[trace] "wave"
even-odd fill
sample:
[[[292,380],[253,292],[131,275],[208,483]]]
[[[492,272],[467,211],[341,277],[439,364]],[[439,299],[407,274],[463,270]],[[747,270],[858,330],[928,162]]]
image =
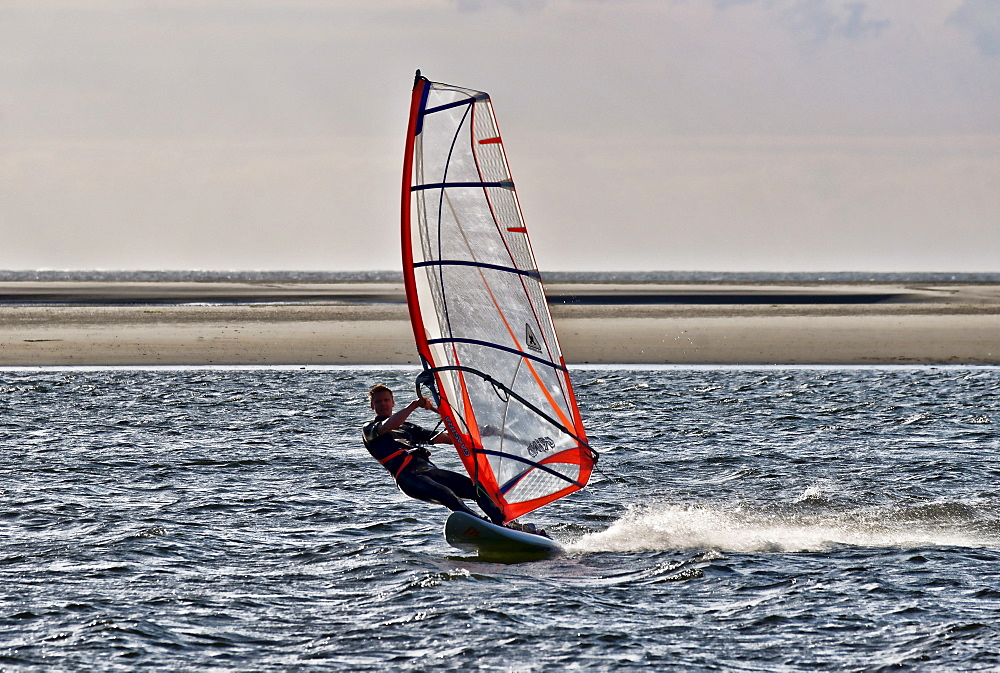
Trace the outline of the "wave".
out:
[[[895,507],[815,514],[722,508],[708,505],[663,504],[650,507],[634,507],[605,530],[587,534],[568,546],[572,551],[589,552],[658,551],[684,549],[713,550],[728,552],[816,552],[843,546],[878,548],[913,548],[933,546],[980,548],[1000,548],[1000,524],[997,519],[983,515],[973,507],[959,503],[936,503],[917,507]]]

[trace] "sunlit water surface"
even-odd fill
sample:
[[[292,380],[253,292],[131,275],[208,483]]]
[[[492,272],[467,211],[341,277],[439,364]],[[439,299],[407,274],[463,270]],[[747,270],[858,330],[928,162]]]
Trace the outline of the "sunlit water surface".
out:
[[[993,368],[748,368],[573,369],[583,415],[602,460],[590,488],[532,515],[571,551],[555,560],[509,565],[482,562],[447,546],[441,537],[444,509],[406,499],[360,445],[359,427],[369,414],[365,392],[379,381],[407,396],[415,371],[409,368],[0,370],[0,670],[204,671],[405,670],[551,671],[556,670],[996,670],[1000,665],[1000,370]],[[448,448],[436,447],[439,465],[458,467]],[[416,421],[434,424],[427,411]]]

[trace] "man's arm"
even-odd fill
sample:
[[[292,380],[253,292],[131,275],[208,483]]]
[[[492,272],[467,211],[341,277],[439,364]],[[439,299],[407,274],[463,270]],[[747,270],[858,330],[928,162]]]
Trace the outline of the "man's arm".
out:
[[[454,441],[449,432],[445,431],[442,431],[435,436],[432,440],[432,444],[454,444]]]
[[[415,400],[389,417],[378,427],[378,436],[399,428],[405,422],[411,413],[419,408],[432,408],[429,401],[424,397]]]

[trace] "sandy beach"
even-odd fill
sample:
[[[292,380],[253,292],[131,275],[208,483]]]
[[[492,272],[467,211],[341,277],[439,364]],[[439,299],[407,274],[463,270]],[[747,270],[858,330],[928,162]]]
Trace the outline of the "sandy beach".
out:
[[[893,285],[889,284],[704,284],[568,283],[546,286],[567,363],[668,364],[1000,364],[1000,284]],[[0,366],[324,364],[404,364],[416,361],[401,285],[393,283],[239,283],[18,281],[0,283]]]

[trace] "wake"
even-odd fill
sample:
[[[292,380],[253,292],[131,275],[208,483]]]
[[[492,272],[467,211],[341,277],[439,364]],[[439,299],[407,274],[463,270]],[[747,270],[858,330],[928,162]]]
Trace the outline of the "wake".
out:
[[[634,507],[606,530],[588,534],[567,546],[570,550],[587,552],[692,549],[737,552],[800,552],[821,551],[841,546],[885,548],[908,548],[934,546],[981,548],[1000,548],[1000,526],[996,518],[987,518],[970,506],[954,503],[941,503],[918,508],[870,509],[807,515],[793,512],[777,513],[734,508],[727,509],[706,505],[663,504],[645,508]]]

